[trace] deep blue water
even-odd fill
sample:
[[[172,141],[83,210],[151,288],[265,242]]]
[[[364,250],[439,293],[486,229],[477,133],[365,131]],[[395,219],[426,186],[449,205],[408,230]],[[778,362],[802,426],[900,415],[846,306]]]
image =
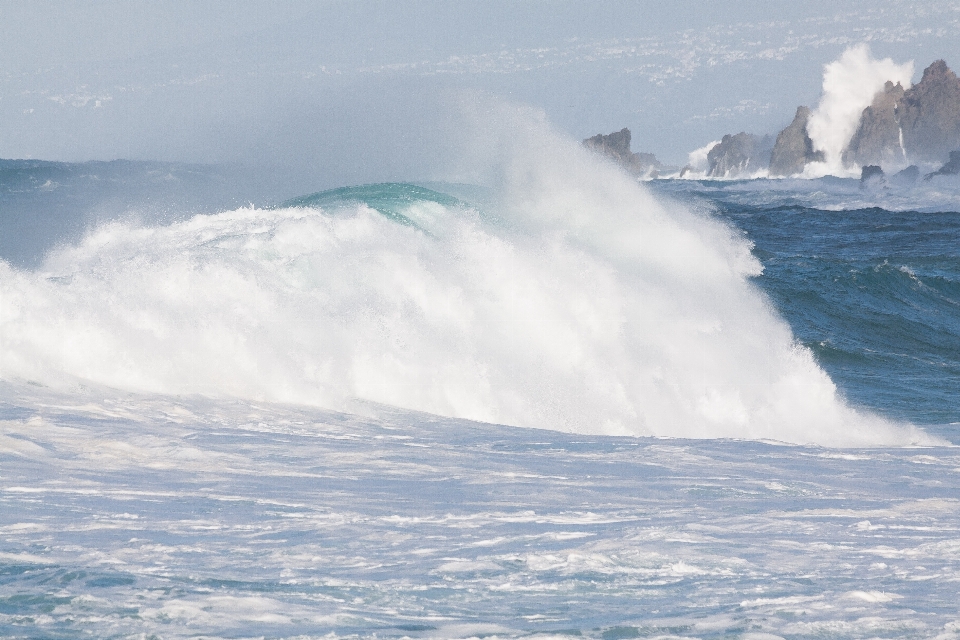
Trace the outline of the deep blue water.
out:
[[[675,181],[652,183],[654,190],[703,206],[735,225],[754,243],[754,255],[763,263],[764,273],[755,280],[790,324],[797,339],[813,350],[818,360],[850,401],[890,416],[923,425],[956,439],[954,423],[960,421],[960,213],[956,208],[940,209],[953,204],[949,198],[932,198],[929,191],[905,192],[861,192],[857,180],[824,179],[797,186],[798,180],[779,188],[764,180],[727,183]],[[939,185],[938,196],[957,188],[949,183]],[[887,210],[891,204],[904,209]]]

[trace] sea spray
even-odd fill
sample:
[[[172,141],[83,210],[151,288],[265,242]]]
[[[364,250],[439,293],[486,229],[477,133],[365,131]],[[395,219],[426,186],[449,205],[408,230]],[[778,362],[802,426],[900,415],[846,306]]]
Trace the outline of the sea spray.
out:
[[[721,143],[721,140],[714,140],[707,144],[688,153],[687,170],[683,175],[689,179],[702,179],[706,177],[709,171],[709,152],[717,145]]]
[[[925,434],[852,410],[839,398],[835,386],[748,279],[761,271],[746,239],[704,213],[654,199],[642,186],[521,110],[495,109],[484,118],[482,152],[472,158],[473,170],[490,178],[496,197],[481,208],[459,203],[442,194],[411,200],[409,185],[377,185],[325,205],[242,209],[158,227],[119,223],[102,226],[78,244],[53,251],[36,272],[0,265],[0,376],[51,385],[87,382],[150,393],[211,395],[349,409],[359,400],[475,420],[584,433],[744,438],[838,445],[925,442]]]
[[[808,124],[808,132],[816,150],[823,151],[825,157],[823,162],[810,163],[804,174],[810,177],[828,175],[859,175],[860,167],[843,167],[842,153],[855,133],[863,110],[871,104],[875,95],[882,90],[885,82],[899,83],[905,88],[910,88],[914,67],[913,60],[903,64],[895,64],[891,58],[877,60],[872,57],[868,45],[860,44],[846,49],[839,59],[824,66],[823,92],[820,102],[811,115]]]

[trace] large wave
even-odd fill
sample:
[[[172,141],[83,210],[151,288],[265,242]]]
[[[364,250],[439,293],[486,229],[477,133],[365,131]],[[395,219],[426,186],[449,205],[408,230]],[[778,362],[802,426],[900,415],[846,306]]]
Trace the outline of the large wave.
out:
[[[706,214],[653,198],[642,186],[534,118],[514,113],[481,132],[483,152],[474,156],[474,173],[497,177],[482,207],[415,185],[377,185],[337,191],[270,209],[246,208],[155,227],[118,222],[102,226],[78,244],[53,250],[38,271],[19,270],[0,262],[0,377],[54,385],[88,382],[141,392],[227,396],[349,409],[359,400],[483,421],[587,433],[750,438],[833,445],[896,444],[927,441],[922,431],[891,424],[845,405],[831,381],[749,280],[761,270],[746,239]]]

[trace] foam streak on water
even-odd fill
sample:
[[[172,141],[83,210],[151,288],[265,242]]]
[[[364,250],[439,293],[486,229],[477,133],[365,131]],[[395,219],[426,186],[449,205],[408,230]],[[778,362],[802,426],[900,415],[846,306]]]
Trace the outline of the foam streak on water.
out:
[[[441,638],[578,634],[593,638],[678,637],[899,638],[955,638],[960,628],[955,592],[960,573],[960,456],[953,448],[836,450],[728,441],[589,437],[502,427],[371,408],[367,418],[287,406],[119,395],[100,389],[63,394],[4,385],[3,394],[21,399],[0,408],[0,635],[7,637],[298,637],[361,636]]]

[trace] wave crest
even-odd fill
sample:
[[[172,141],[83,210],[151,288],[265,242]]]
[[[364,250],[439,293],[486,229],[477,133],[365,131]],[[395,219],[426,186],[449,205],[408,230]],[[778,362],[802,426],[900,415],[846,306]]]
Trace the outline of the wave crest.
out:
[[[748,279],[760,271],[747,240],[705,214],[657,200],[630,179],[537,122],[508,123],[496,202],[478,209],[452,197],[409,197],[419,188],[408,185],[380,185],[352,190],[347,198],[295,202],[277,209],[244,209],[153,228],[117,223],[102,227],[78,245],[54,251],[39,271],[20,271],[0,263],[0,376],[58,384],[80,379],[120,388],[166,394],[209,394],[349,409],[357,399],[475,420],[586,433],[751,438],[836,445],[920,442],[927,437],[918,430],[895,426],[845,406],[832,383]]]

